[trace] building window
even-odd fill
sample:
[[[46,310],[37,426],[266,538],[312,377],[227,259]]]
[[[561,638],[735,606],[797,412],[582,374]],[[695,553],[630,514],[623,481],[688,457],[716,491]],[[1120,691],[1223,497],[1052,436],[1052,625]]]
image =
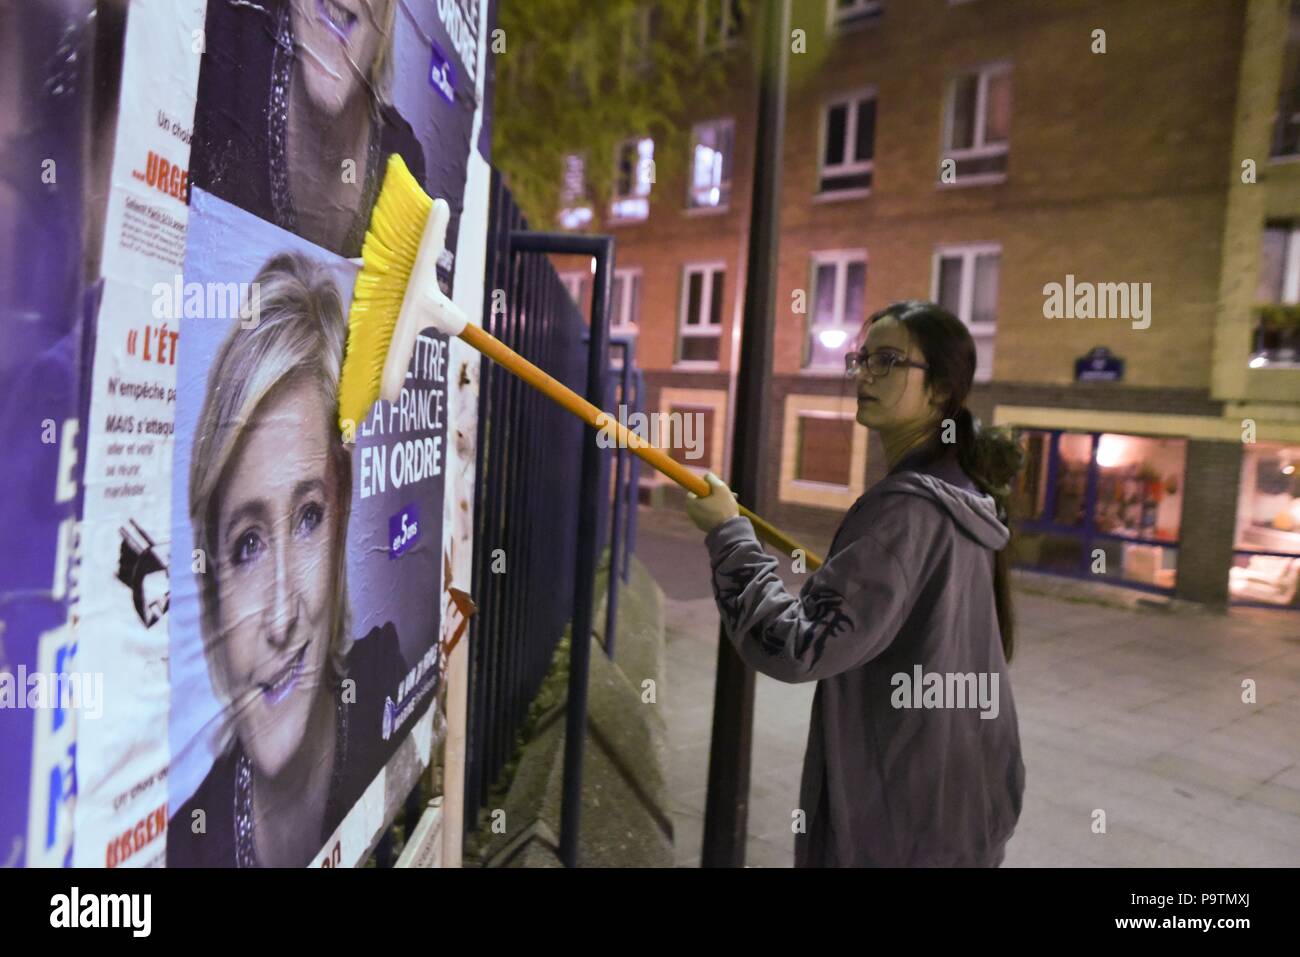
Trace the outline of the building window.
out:
[[[644,221],[648,216],[648,199],[655,179],[653,139],[647,137],[627,140],[617,150],[613,201],[611,207],[611,215],[615,221]]]
[[[574,153],[565,155],[562,183],[559,222],[563,229],[579,229],[589,224],[593,217],[593,211],[587,199],[585,171],[585,161],[582,155]]]
[[[1257,304],[1300,303],[1300,229],[1289,223],[1270,223],[1264,230],[1261,239],[1259,279],[1255,296]]]
[[[1249,362],[1250,368],[1300,368],[1300,226],[1292,222],[1268,223],[1261,236],[1259,277],[1256,290],[1253,338]]]
[[[694,125],[693,131],[690,187],[687,200],[689,209],[724,209],[729,205],[734,147],[734,120],[722,119]]]
[[[798,415],[798,431],[795,470],[795,478],[799,481],[822,483],[847,488],[851,483],[854,419],[843,416],[811,412]]]
[[[1291,0],[1281,83],[1278,98],[1271,153],[1274,158],[1291,158],[1300,157],[1300,0]]]
[[[871,21],[879,17],[882,9],[882,0],[828,0],[828,23],[833,28],[839,28],[851,26]]]
[[[715,430],[717,409],[713,405],[671,402],[667,418],[661,427],[661,434],[668,444],[667,454],[681,465],[707,469],[708,464],[714,461],[714,450],[710,440]]]
[[[975,342],[977,353],[975,381],[986,382],[992,379],[1001,249],[997,244],[976,244],[959,246],[942,247],[936,251],[933,274],[932,299],[962,320],[968,327]]]
[[[1100,577],[1151,590],[1169,591],[1175,584],[1186,465],[1186,441],[1107,433],[1076,433],[1034,430],[1022,433],[1027,465],[1017,476],[1015,513],[1021,516],[1015,556],[1017,563],[1055,573],[1093,579]]]
[[[781,422],[780,463],[778,494],[781,502],[823,509],[848,509],[864,491],[868,452],[868,430],[857,427],[855,412],[846,408],[840,396],[787,393]]]
[[[956,76],[951,80],[948,91],[944,140],[944,159],[955,161],[956,184],[966,184],[1005,180],[1007,167],[1011,108],[1011,65],[1006,63],[999,63]]]
[[[638,331],[641,272],[639,268],[617,269],[613,275],[610,302],[609,330],[611,337],[616,336],[624,337],[636,335]],[[623,347],[611,344],[610,353],[610,369],[622,369],[624,356],[626,351]]]
[[[1229,591],[1233,601],[1300,608],[1300,447],[1260,443],[1244,447],[1237,516],[1234,563],[1229,573]]]
[[[742,38],[744,26],[743,5],[739,0],[701,0],[699,7],[700,16],[699,40],[701,49],[706,50],[718,47],[732,47],[738,45]]]
[[[819,192],[823,194],[848,192],[861,193],[870,189],[872,182],[876,109],[875,91],[865,91],[831,101],[826,105],[823,115],[823,139],[819,180]]]
[[[648,423],[649,433],[643,436],[655,443],[672,458],[699,474],[707,470],[722,474],[724,462],[724,436],[727,402],[727,390],[665,387],[659,390],[657,411],[647,409],[647,415],[655,421]],[[654,469],[642,469],[642,484],[667,485],[671,480]]]
[[[686,265],[683,275],[678,344],[677,363],[683,365],[705,365],[715,368],[719,359],[721,323],[726,268],[721,264]]]
[[[614,273],[611,300],[610,330],[614,334],[628,335],[637,333],[639,319],[640,271],[633,269],[618,269]]]
[[[808,368],[834,370],[842,374],[844,368],[844,357],[858,334],[865,317],[866,252],[859,250],[814,253],[812,259],[812,287],[804,365]]]

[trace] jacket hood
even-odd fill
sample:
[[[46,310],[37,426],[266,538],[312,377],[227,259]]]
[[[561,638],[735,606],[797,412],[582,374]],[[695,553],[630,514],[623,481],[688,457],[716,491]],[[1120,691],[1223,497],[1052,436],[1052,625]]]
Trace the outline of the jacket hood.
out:
[[[882,494],[904,494],[920,496],[934,501],[950,515],[961,530],[982,545],[993,550],[1000,550],[1006,546],[1010,537],[1009,529],[998,519],[994,499],[989,495],[960,488],[933,475],[914,471],[904,471],[888,476],[881,484]]]

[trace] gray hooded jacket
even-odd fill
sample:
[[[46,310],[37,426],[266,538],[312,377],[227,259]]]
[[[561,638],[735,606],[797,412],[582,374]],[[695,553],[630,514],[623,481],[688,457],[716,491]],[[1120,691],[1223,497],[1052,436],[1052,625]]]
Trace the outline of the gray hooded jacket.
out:
[[[784,682],[817,681],[800,793],[807,833],[796,831],[795,866],[997,866],[1020,814],[1025,777],[1016,716],[997,619],[992,582],[994,553],[1009,541],[991,497],[980,492],[950,459],[947,466],[912,471],[903,463],[855,502],[837,531],[825,564],[807,577],[797,599],[789,593],[745,516],[725,520],[706,535],[716,600],[730,639],[745,663]]]

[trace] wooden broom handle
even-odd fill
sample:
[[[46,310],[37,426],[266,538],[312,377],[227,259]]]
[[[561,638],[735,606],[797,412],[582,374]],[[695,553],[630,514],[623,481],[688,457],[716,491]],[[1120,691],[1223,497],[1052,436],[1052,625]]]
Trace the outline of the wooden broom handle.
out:
[[[458,337],[593,427],[608,432],[620,445],[628,448],[641,459],[689,491],[699,496],[708,496],[712,489],[706,480],[647,441],[518,354],[479,326],[468,323]],[[739,513],[750,520],[758,536],[789,555],[802,550],[807,570],[817,570],[823,563],[821,558],[743,506],[738,504]]]

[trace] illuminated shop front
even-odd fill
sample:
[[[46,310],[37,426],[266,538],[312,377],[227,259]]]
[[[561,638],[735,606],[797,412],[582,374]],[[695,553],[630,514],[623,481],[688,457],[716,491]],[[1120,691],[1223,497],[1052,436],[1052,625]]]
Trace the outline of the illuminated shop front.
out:
[[[1107,579],[1134,588],[1169,593],[1175,586],[1182,515],[1186,446],[1184,439],[1153,438],[1107,433],[1026,430],[1021,433],[1026,452],[1026,465],[1020,474],[1015,503],[1019,521],[1015,559],[1023,567],[1070,576]]]
[[[1230,596],[1234,602],[1293,607],[1300,606],[1298,583],[1300,579],[1300,445],[1261,444],[1245,446],[1238,502],[1233,566],[1229,573]]]

